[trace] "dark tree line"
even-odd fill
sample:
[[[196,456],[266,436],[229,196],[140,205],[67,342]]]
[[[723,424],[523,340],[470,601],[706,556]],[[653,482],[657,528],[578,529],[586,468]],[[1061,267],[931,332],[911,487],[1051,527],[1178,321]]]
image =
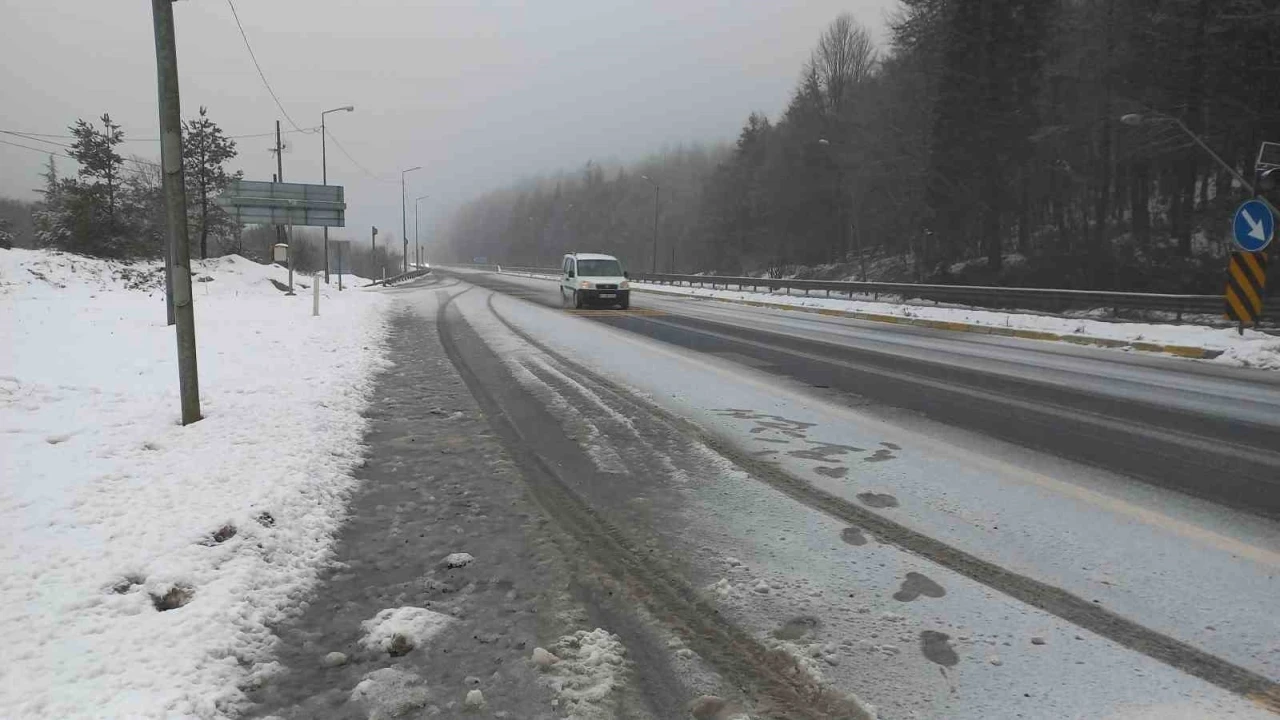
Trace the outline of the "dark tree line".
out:
[[[1230,166],[1248,179],[1260,141],[1280,141],[1280,13],[1272,0],[901,0],[886,49],[877,49],[851,16],[838,17],[820,36],[785,111],[775,119],[753,113],[728,151],[686,150],[676,194],[661,197],[659,269],[731,273],[804,272],[842,276],[1153,290],[1219,291],[1230,210],[1247,192],[1183,128],[1197,135]],[[669,154],[607,174],[591,164],[579,176],[532,181],[479,198],[461,210],[447,238],[454,256],[512,263],[555,263],[560,252],[577,247],[615,252],[645,270],[653,263],[643,201],[653,190],[639,175],[661,176]]]

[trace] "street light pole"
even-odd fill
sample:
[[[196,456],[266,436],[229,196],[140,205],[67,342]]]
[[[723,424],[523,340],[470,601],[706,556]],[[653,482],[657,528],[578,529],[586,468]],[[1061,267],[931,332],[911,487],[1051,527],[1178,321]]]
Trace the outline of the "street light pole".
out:
[[[402,228],[403,250],[403,272],[407,273],[409,265],[408,261],[407,244],[407,224],[406,201],[407,196],[405,176],[409,172],[420,170],[422,166],[416,166],[412,168],[402,170]]]
[[[428,194],[415,199],[415,256],[419,265],[421,265],[419,227],[419,202],[430,197]]]
[[[856,200],[851,193],[851,210],[849,226],[849,231],[855,245],[855,251],[858,255],[861,281],[865,283],[867,279],[865,259],[861,243],[861,238],[854,225],[853,213],[857,207],[853,205]],[[831,150],[832,160],[837,169],[836,190],[837,201],[843,190],[843,170],[833,149]],[[833,144],[827,138],[819,138],[818,143],[825,147],[832,148]],[[837,210],[837,221],[839,230],[843,230],[843,225],[840,221],[838,207]]]
[[[656,275],[657,271],[658,243],[659,198],[660,188],[659,184],[646,175],[642,175],[642,179],[646,180],[653,185],[655,194],[654,199],[653,249],[652,252],[652,268],[651,272]]]
[[[322,127],[322,184],[327,186],[327,155],[325,121],[325,116],[330,113],[341,111],[350,112],[354,110],[354,106],[349,105],[324,111],[321,113]],[[324,277],[326,285],[330,282],[329,265],[329,253],[328,226],[323,227],[324,247]]]
[[[1153,111],[1151,113],[1154,118],[1170,121],[1173,123],[1240,183],[1251,195],[1256,194],[1252,184],[1245,179],[1235,168],[1225,161],[1214,151],[1195,133],[1178,118],[1173,116]],[[1120,120],[1124,125],[1135,126],[1143,124],[1147,119],[1144,115],[1137,113],[1130,113],[1122,116]]]

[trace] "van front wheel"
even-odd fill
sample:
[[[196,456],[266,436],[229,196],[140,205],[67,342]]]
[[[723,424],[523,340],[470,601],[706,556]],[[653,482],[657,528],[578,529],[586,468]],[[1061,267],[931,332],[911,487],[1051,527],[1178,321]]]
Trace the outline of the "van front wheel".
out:
[[[575,309],[582,309],[584,305],[584,300],[583,296],[580,292],[575,290],[573,293],[573,305]]]

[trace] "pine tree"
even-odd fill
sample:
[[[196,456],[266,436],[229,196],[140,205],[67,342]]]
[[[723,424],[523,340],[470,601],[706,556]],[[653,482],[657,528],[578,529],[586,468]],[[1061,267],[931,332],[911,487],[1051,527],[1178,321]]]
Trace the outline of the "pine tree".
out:
[[[201,106],[198,118],[183,123],[183,159],[187,191],[189,227],[200,236],[200,258],[208,258],[208,236],[227,237],[233,235],[236,223],[212,201],[231,181],[240,177],[241,173],[229,174],[223,165],[237,154],[235,141],[225,136],[221,128],[207,116],[207,108]]]
[[[70,129],[74,139],[67,153],[80,165],[76,178],[59,179],[52,163],[45,174],[44,207],[37,218],[37,239],[42,244],[73,252],[98,255],[122,255],[128,247],[122,235],[125,224],[118,215],[118,195],[123,159],[115,149],[123,140],[123,133],[106,113],[102,117],[103,131],[99,132],[93,124],[80,119]]]
[[[106,226],[102,229],[109,234],[115,230],[116,214],[116,192],[124,160],[114,148],[122,142],[124,137],[119,125],[112,123],[109,114],[102,115],[103,130],[100,134],[93,125],[80,118],[70,129],[75,139],[68,153],[80,164],[79,177],[88,179],[97,196],[98,208],[105,218]]]
[[[43,196],[43,200],[32,214],[37,245],[67,250],[72,249],[71,217],[67,204],[67,186],[75,181],[61,179],[58,174],[54,156],[50,154],[46,169],[42,176],[45,187],[40,191]]]

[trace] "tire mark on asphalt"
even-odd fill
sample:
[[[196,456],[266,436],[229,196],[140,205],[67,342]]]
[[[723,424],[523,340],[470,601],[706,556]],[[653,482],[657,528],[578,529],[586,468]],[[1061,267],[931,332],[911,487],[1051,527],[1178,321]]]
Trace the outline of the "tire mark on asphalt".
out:
[[[730,681],[756,690],[759,709],[770,717],[816,720],[852,719],[870,720],[870,716],[852,700],[813,680],[786,651],[770,649],[720,615],[719,611],[684,580],[635,547],[627,535],[590,507],[558,473],[557,463],[541,455],[477,373],[451,333],[448,309],[460,293],[441,303],[437,312],[437,328],[446,353],[514,458],[518,460],[531,493],[546,512],[566,530],[583,541],[583,546],[639,601]]]
[[[738,465],[741,469],[801,503],[851,525],[858,526],[878,540],[916,554],[1019,601],[1053,615],[1182,672],[1248,698],[1269,711],[1280,715],[1280,683],[1170,636],[1137,623],[1060,588],[1014,572],[911,529],[884,516],[822,490],[734,447],[731,443],[709,433],[696,424],[647,401],[550,348],[515,325],[494,308],[490,294],[489,310],[509,331],[598,387],[610,388],[613,394],[645,409]]]

